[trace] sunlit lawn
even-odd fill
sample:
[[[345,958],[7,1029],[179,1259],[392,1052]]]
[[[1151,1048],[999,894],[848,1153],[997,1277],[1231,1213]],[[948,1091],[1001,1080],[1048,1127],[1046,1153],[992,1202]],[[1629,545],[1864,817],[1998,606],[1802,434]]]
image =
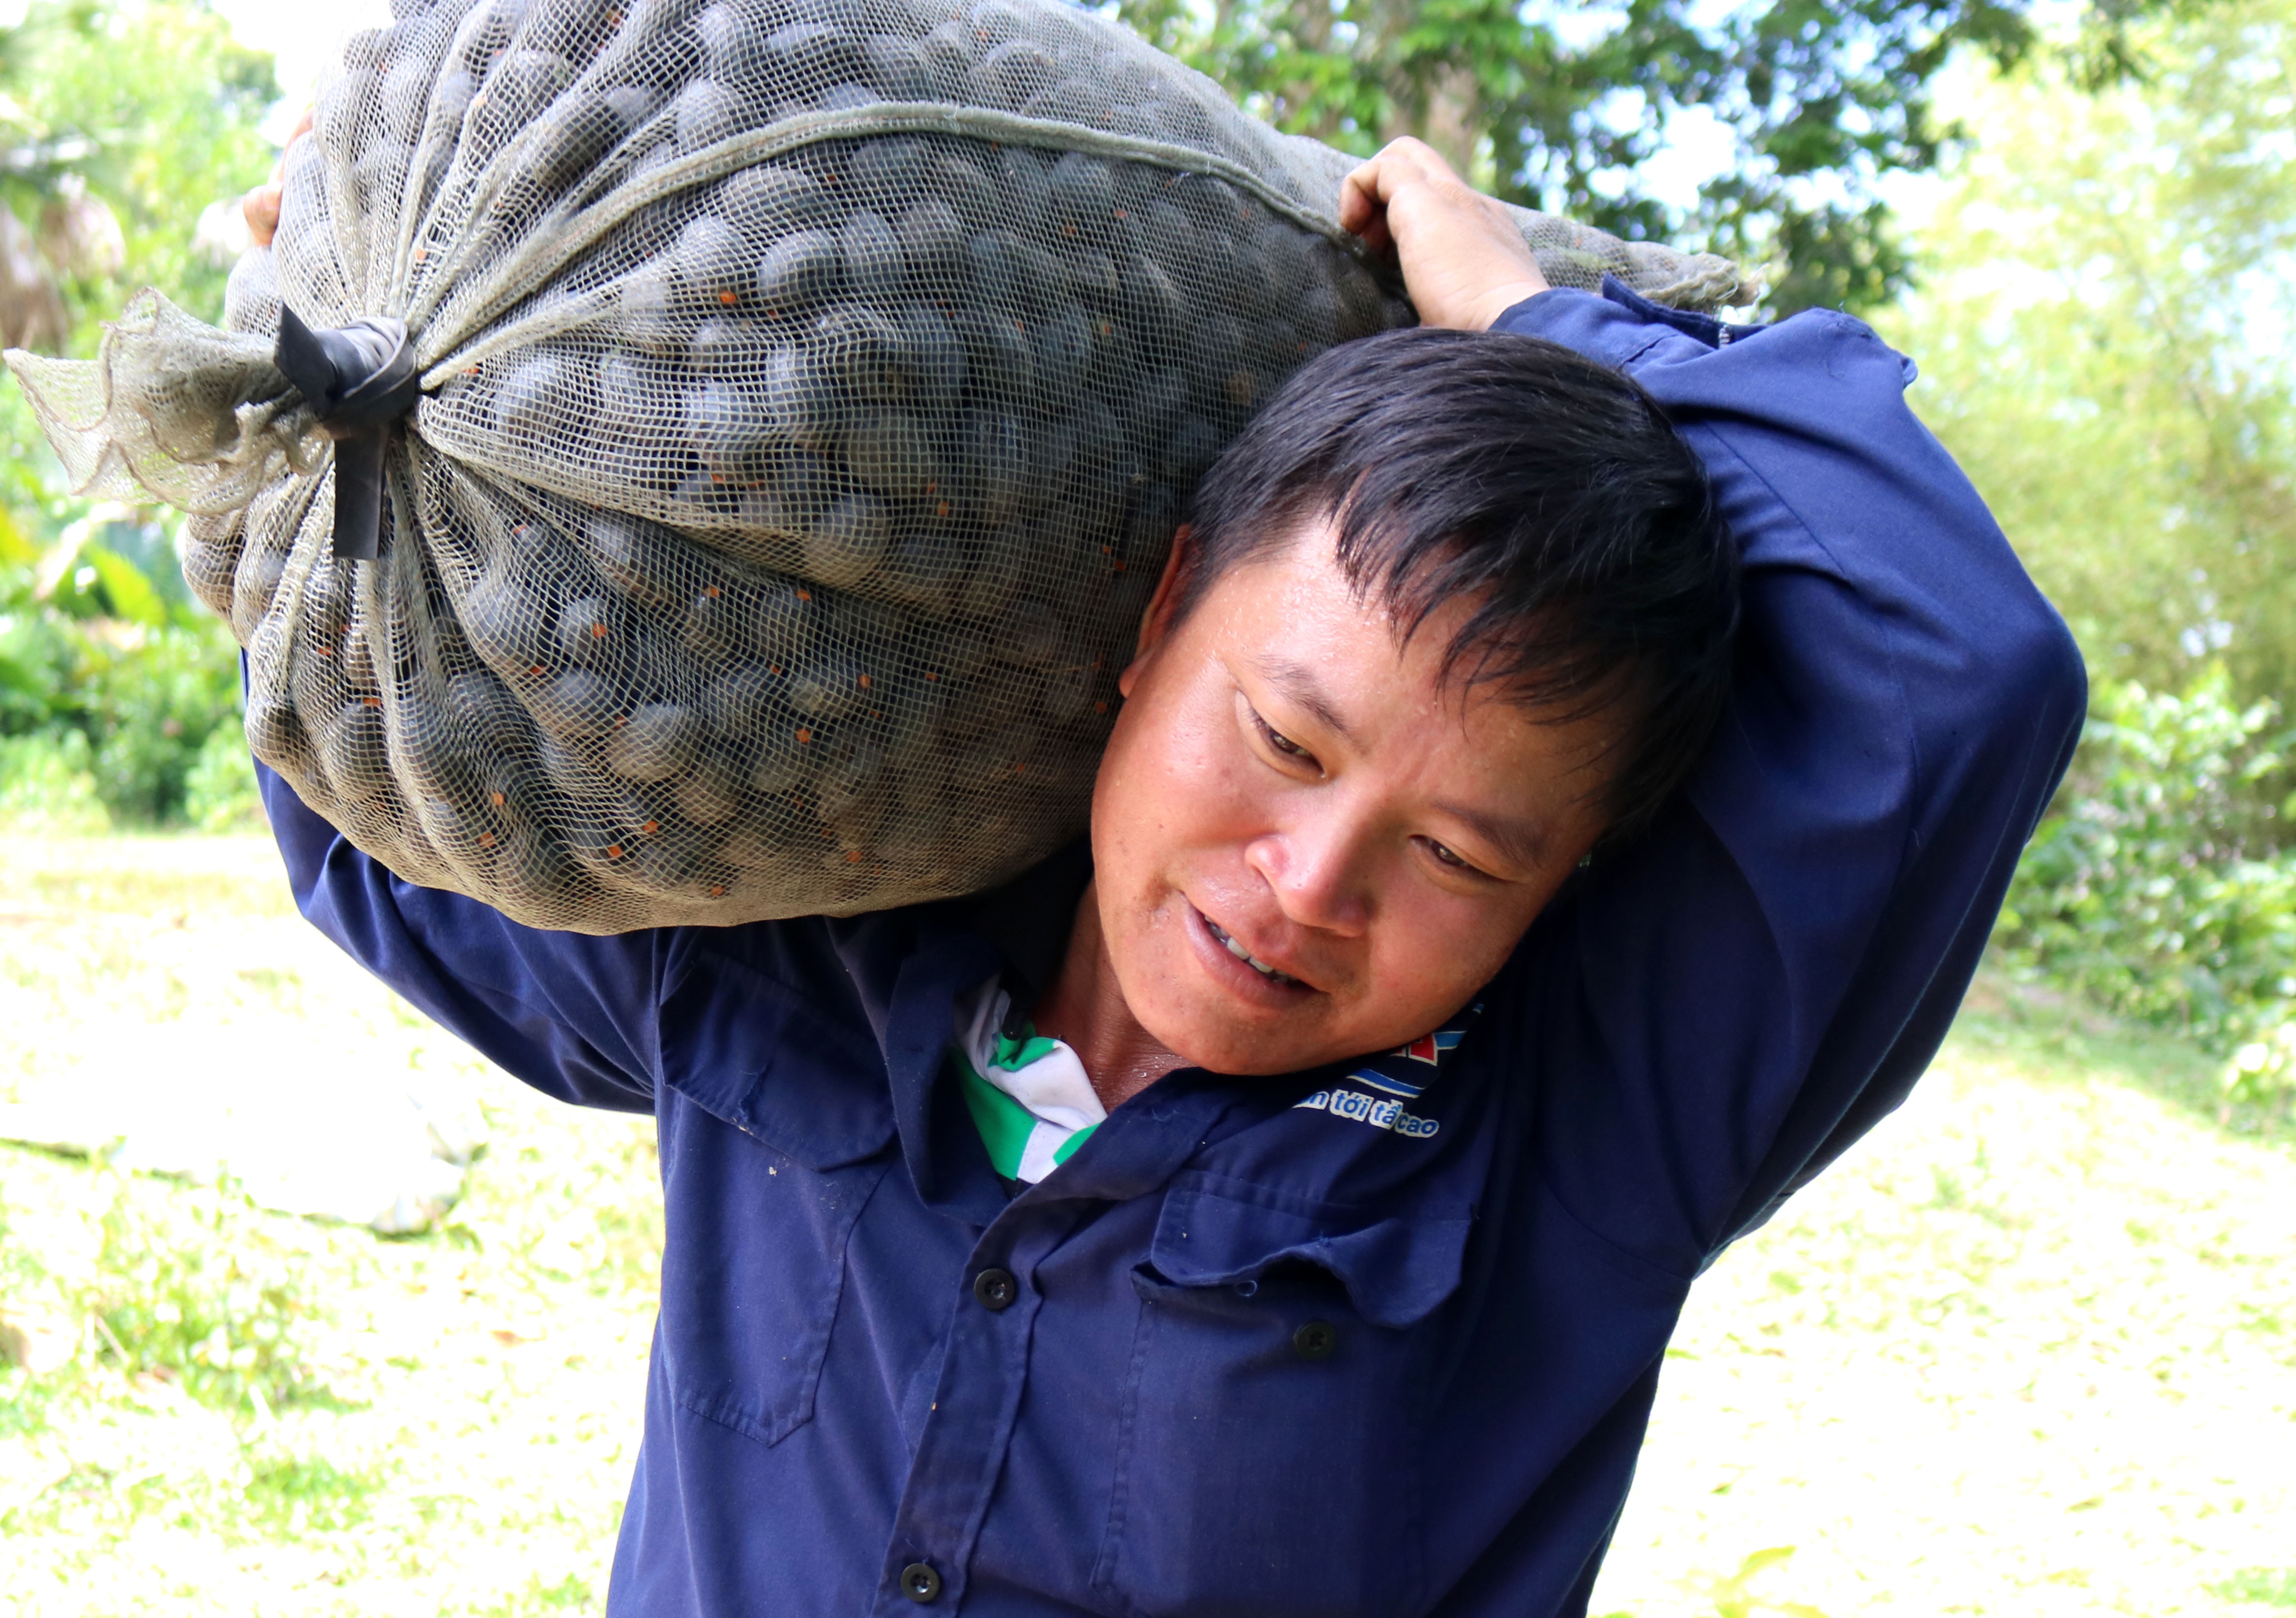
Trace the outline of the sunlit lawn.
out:
[[[0,1313],[45,1371],[0,1368],[0,1605],[27,1614],[501,1614],[597,1610],[636,1440],[660,1224],[648,1125],[552,1106],[475,1060],[356,973],[292,916],[260,841],[9,842],[0,854],[0,1089],[86,1059],[78,1082],[102,1084],[103,1053],[239,1040],[265,1059],[408,1064],[473,1087],[493,1138],[445,1228],[405,1240],[256,1211],[224,1194],[22,1148],[0,1147]],[[1969,1017],[1914,1104],[1702,1282],[1669,1361],[1649,1450],[1593,1611],[1636,1615],[2251,1614],[2296,1608],[2296,1130],[2216,1113],[2209,1064],[2171,1041],[2116,1033],[1994,994]]]
[[[2219,1128],[2213,1065],[2169,1040],[2085,1031],[2062,1011],[2016,1011],[1983,984],[1942,1057],[1907,1105],[1763,1231],[1730,1252],[1699,1285],[1667,1365],[1656,1420],[1593,1613],[1901,1614],[2254,1614],[2296,1603],[2296,1130],[2245,1118]]]
[[[0,1610],[27,1614],[455,1614],[597,1610],[636,1446],[659,1239],[659,1200],[650,1121],[549,1105],[427,1025],[355,970],[291,912],[269,846],[258,840],[17,844],[0,866],[0,1087],[68,1061],[77,1048],[118,1051],[122,1019],[216,1025],[273,1059],[299,1048],[316,1065],[346,1059],[461,1070],[493,1123],[493,1141],[447,1228],[420,1238],[381,1241],[361,1230],[256,1211],[201,1189],[0,1146],[4,1312],[78,1334],[74,1364],[37,1378],[0,1367]],[[74,1302],[143,1293],[166,1310],[230,1289],[217,1251],[234,1253],[256,1326],[284,1328],[284,1347],[204,1388],[166,1366],[133,1372]],[[293,1389],[266,1415],[242,1394],[268,1374]],[[129,1238],[104,1252],[104,1215]],[[160,1255],[136,1274],[136,1245]]]

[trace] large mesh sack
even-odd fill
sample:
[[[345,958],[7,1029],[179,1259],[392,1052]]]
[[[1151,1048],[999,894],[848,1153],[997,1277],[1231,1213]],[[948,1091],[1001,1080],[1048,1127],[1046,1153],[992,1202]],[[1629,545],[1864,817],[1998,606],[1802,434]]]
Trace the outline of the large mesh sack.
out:
[[[1255,123],[1201,78],[1107,21],[1050,0],[440,1],[354,38],[288,162],[280,234],[237,266],[220,333],[144,293],[86,365],[9,356],[78,486],[191,510],[185,574],[249,652],[249,742],[305,801],[402,877],[482,899],[527,924],[592,932],[875,908],[984,888],[1080,831],[1120,668],[1196,480],[1261,400],[1309,355],[1414,317],[1333,218],[1346,155]],[[1662,302],[1708,308],[1738,293],[1733,267],[1524,213],[1521,221],[1552,283],[1586,287],[1611,273]],[[283,374],[283,306],[346,354],[402,348],[406,419],[350,431],[336,391]]]

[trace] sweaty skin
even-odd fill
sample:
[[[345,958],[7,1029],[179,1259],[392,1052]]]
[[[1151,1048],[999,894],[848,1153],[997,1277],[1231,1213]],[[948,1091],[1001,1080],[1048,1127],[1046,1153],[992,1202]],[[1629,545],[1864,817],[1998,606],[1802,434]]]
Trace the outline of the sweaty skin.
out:
[[[1112,1107],[1182,1064],[1240,1075],[1282,1073],[1403,1044],[1439,1025],[1488,981],[1603,828],[1595,809],[1612,722],[1547,723],[1495,693],[1440,681],[1441,650],[1472,603],[1448,604],[1405,643],[1379,609],[1357,598],[1321,526],[1216,582],[1183,624],[1170,622],[1169,599],[1186,543],[1185,531],[1144,620],[1138,656],[1119,681],[1126,700],[1095,783],[1092,832],[1096,878],[1081,900],[1062,970],[1035,1016],[1038,1030],[1075,1047],[1104,1104]],[[1395,142],[1344,182],[1341,218],[1377,251],[1393,250],[1424,324],[1478,331],[1547,283],[1505,211],[1468,187],[1422,142]]]
[[[1097,776],[1092,820],[1095,879],[1081,902],[1062,968],[1036,1019],[1038,1029],[1075,1047],[1104,1103],[1111,1107],[1182,1064],[1238,1075],[1281,1073],[1404,1044],[1439,1025],[1489,979],[1601,832],[1599,760],[1615,735],[1608,715],[1562,725],[1541,719],[1496,691],[1440,678],[1449,633],[1472,604],[1448,603],[1404,643],[1382,607],[1360,600],[1335,558],[1330,530],[1317,523],[1267,558],[1231,570],[1177,626],[1161,592],[1120,687],[1127,700]]]

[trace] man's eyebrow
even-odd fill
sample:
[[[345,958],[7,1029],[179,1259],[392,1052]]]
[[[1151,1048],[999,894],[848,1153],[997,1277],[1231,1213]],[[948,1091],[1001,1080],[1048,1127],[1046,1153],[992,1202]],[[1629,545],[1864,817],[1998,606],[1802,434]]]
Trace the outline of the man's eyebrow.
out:
[[[1349,726],[1333,706],[1313,671],[1307,666],[1280,658],[1253,660],[1259,672],[1289,701],[1304,710],[1342,740],[1354,740]]]
[[[1495,817],[1462,806],[1440,803],[1432,806],[1440,813],[1464,822],[1518,871],[1529,872],[1542,868],[1548,856],[1550,841],[1546,829],[1542,824],[1505,817]]]

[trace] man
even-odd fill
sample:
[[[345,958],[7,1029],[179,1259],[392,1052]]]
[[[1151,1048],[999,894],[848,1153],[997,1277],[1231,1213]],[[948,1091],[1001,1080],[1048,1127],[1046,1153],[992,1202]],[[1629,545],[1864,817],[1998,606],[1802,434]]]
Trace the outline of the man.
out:
[[[1349,180],[1345,222],[1399,260],[1426,326],[1327,355],[1279,396],[1212,473],[1146,620],[1095,792],[1091,842],[986,899],[862,917],[595,938],[540,933],[389,875],[264,777],[275,830],[304,913],[401,992],[520,1077],[563,1099],[655,1113],[667,1205],[663,1290],[643,1446],[609,1597],[616,1614],[1580,1614],[1628,1487],[1667,1341],[1693,1277],[1902,1098],[1948,1027],[2023,842],[2065,766],[2084,706],[2078,655],[1966,483],[1901,402],[1910,368],[1856,321],[1824,312],[1735,334],[1623,294],[1549,291],[1504,216],[1409,141]]]

